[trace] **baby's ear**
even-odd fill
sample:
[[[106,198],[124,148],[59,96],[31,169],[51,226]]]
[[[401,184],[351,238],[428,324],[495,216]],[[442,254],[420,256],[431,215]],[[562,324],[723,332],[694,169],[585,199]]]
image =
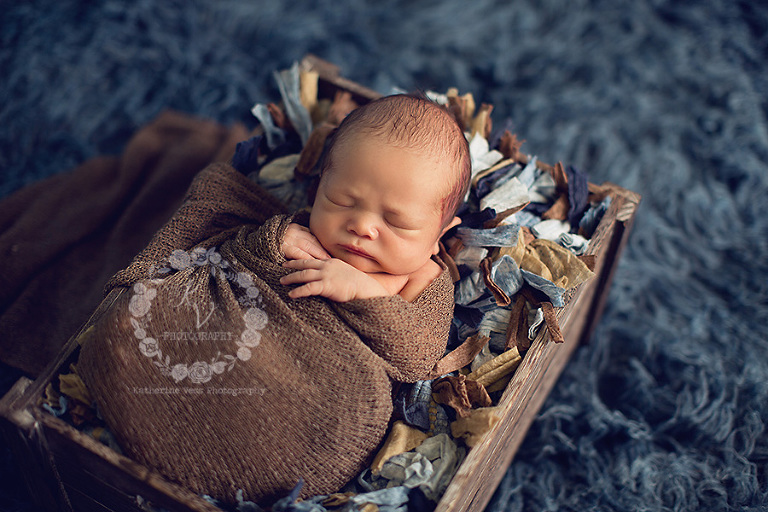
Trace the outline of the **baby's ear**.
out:
[[[459,217],[455,216],[443,229],[440,236],[441,238],[446,233],[452,228],[460,224],[461,223],[461,219]]]
[[[433,249],[433,254],[439,254],[439,240],[452,228],[460,224],[461,223],[461,219],[455,216],[443,229],[440,234],[437,240]]]

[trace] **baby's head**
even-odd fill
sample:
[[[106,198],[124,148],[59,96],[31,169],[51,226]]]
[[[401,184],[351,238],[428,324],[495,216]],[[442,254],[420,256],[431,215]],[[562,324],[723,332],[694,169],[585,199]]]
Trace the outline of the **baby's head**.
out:
[[[347,116],[334,134],[321,165],[321,179],[310,219],[310,229],[329,253],[366,272],[383,272],[400,275],[412,273],[426,263],[437,250],[437,243],[442,234],[458,223],[455,213],[466,193],[470,178],[470,161],[468,144],[461,129],[447,110],[426,99],[407,95],[386,96],[359,108]]]

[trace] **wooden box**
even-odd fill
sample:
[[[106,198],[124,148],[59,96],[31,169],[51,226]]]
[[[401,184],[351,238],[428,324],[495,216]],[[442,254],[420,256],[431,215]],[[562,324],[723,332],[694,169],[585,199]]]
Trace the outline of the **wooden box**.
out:
[[[202,498],[108,448],[43,410],[39,404],[48,383],[75,361],[78,353],[77,333],[67,343],[59,355],[35,382],[22,377],[0,401],[0,425],[40,510],[83,511],[130,511],[164,509],[171,511],[220,511]],[[628,236],[640,198],[637,194],[615,187],[611,204],[590,242],[587,254],[596,256],[595,278],[570,291],[565,306],[556,310],[565,343],[551,343],[546,329],[542,329],[506,388],[498,404],[502,420],[467,455],[437,507],[439,511],[479,511],[485,507],[523,440],[527,431],[575,348],[588,338],[604,307],[613,273]],[[376,92],[341,77],[337,67],[309,55],[302,64],[318,71],[320,78],[318,86],[320,97],[332,98],[337,89],[349,91],[357,102],[364,102],[379,96]],[[114,290],[103,302],[83,329],[98,318],[120,292]]]

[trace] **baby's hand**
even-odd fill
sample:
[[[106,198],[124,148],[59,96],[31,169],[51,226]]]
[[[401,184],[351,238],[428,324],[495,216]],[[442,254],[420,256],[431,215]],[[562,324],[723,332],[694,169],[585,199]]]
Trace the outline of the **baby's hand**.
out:
[[[281,249],[287,260],[310,259],[330,259],[331,257],[322,246],[314,235],[305,227],[295,223],[290,223],[286,230]]]
[[[282,267],[298,270],[280,279],[282,285],[302,284],[289,292],[290,298],[297,298],[320,295],[336,302],[346,302],[356,299],[376,297],[389,295],[386,289],[378,282],[370,276],[339,259],[305,259],[287,261]]]

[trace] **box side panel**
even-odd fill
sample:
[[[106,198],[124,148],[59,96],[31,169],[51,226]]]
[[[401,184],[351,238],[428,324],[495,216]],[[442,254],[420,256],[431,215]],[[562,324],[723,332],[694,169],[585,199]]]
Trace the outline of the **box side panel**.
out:
[[[28,411],[21,407],[26,392],[32,384],[31,380],[21,377],[0,401],[0,431],[11,452],[36,507],[41,510],[66,512],[71,510],[57,473],[46,447],[46,443],[39,425]]]
[[[552,343],[546,331],[542,331],[532,345],[506,389],[499,404],[501,420],[493,430],[488,433],[481,443],[472,448],[437,507],[439,511],[463,512],[483,510],[491,498],[531,425],[576,347],[589,335],[600,314],[593,309],[603,305],[619,255],[625,243],[638,200],[631,194],[616,195],[593,237],[587,254],[595,256],[596,278],[571,291],[567,306],[556,311],[565,342],[561,345]]]
[[[487,434],[481,443],[472,448],[437,507],[438,511],[481,511],[487,505],[500,482],[532,423],[578,343],[584,324],[584,316],[575,315],[560,325],[565,341],[562,345],[550,342],[548,334],[538,336],[510,382],[499,404],[501,419],[495,428]],[[595,287],[587,287],[573,302],[574,308],[580,309],[589,305]]]
[[[141,465],[119,454],[53,417],[41,417],[51,456],[57,468],[61,483],[74,506],[76,501],[80,506],[91,505],[93,510],[132,511],[147,510],[140,505],[147,502],[155,507],[184,512],[213,512],[219,510],[195,494],[165,480]],[[76,505],[74,510],[81,510]]]
[[[321,98],[333,99],[336,93],[340,91],[345,91],[350,93],[353,100],[357,103],[361,105],[378,98],[382,95],[381,94],[369,88],[362,86],[355,82],[340,76],[338,67],[313,55],[307,55],[302,61],[302,68],[314,71],[318,73],[318,96]]]
[[[581,342],[587,343],[601,317],[608,299],[611,284],[621,255],[627,243],[634,221],[637,209],[641,200],[641,195],[622,189],[614,198],[616,210],[616,221],[614,230],[610,234],[610,238],[603,243],[606,245],[605,258],[601,264],[603,268],[598,274],[597,291],[591,306],[588,311],[586,323],[582,337]]]
[[[80,512],[122,512],[125,510],[132,511],[141,510],[134,508],[129,509],[115,508],[110,508],[110,506],[100,503],[93,497],[84,493],[78,489],[65,485],[64,487],[66,492],[75,511]]]

